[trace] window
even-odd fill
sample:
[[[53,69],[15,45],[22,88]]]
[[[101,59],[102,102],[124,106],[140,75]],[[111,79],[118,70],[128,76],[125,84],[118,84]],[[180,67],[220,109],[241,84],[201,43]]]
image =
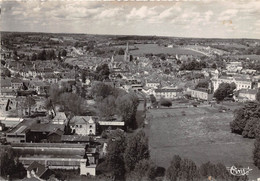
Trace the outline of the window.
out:
[[[82,128],[82,125],[78,126],[81,128]]]
[[[92,128],[92,125],[90,125],[89,128]]]

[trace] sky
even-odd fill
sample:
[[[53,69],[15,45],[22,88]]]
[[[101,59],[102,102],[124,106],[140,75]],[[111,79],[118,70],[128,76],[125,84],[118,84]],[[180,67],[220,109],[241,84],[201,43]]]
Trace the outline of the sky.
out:
[[[144,1],[127,2],[123,1],[101,1],[53,0],[46,1],[42,0],[32,0],[30,1],[1,1],[1,18],[0,27],[1,31],[43,32],[60,33],[75,33],[98,34],[129,35],[150,35],[163,36],[186,37],[213,38],[255,38],[260,39],[260,0],[220,0],[216,1],[206,0],[174,0],[169,2],[163,1],[144,2]]]

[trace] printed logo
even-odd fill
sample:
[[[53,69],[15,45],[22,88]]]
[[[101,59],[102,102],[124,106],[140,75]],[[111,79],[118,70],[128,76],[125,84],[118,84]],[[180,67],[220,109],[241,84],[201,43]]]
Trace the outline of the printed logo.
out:
[[[227,171],[228,169],[230,173],[235,176],[241,176],[248,175],[250,171],[251,171],[253,170],[248,167],[249,168],[237,168],[234,166],[230,166],[232,167],[227,167]]]

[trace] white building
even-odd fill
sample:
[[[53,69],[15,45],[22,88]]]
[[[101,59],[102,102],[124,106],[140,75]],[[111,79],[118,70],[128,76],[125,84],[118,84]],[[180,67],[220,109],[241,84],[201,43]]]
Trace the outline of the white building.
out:
[[[230,72],[239,72],[243,69],[242,64],[242,62],[231,62],[227,64],[226,67],[227,71]]]
[[[182,97],[183,91],[182,89],[155,89],[154,92],[155,90],[155,95],[156,99],[165,98],[171,99],[178,98]]]
[[[146,87],[151,88],[158,88],[159,85],[160,87],[160,82],[152,81],[146,81]]]
[[[214,94],[208,94],[210,93],[206,90],[202,89],[193,89],[195,90],[191,90],[191,97],[194,98],[202,100],[206,100],[208,101],[212,99],[213,95]]]
[[[53,118],[52,123],[53,124],[66,124],[67,122],[67,118],[64,112],[57,112],[55,117]]]
[[[251,79],[241,78],[237,78],[224,76],[220,76],[222,77],[212,79],[213,84],[214,92],[216,91],[221,83],[230,83],[228,84],[235,83],[236,85],[236,90],[245,89],[252,89],[253,83]]]
[[[240,102],[251,101],[256,101],[256,99],[257,89],[241,89],[241,91],[240,89],[237,97],[235,97],[235,100]]]
[[[96,124],[93,117],[89,116],[74,116],[69,122],[70,128],[71,126],[72,131],[75,131],[76,134],[81,135],[95,135],[96,133]]]

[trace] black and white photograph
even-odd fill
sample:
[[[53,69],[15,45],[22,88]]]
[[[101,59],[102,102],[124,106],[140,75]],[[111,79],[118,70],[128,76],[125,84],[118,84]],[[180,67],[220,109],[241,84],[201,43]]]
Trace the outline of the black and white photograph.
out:
[[[1,42],[0,93],[0,181],[260,181],[260,0],[113,0],[0,0],[0,38]]]

